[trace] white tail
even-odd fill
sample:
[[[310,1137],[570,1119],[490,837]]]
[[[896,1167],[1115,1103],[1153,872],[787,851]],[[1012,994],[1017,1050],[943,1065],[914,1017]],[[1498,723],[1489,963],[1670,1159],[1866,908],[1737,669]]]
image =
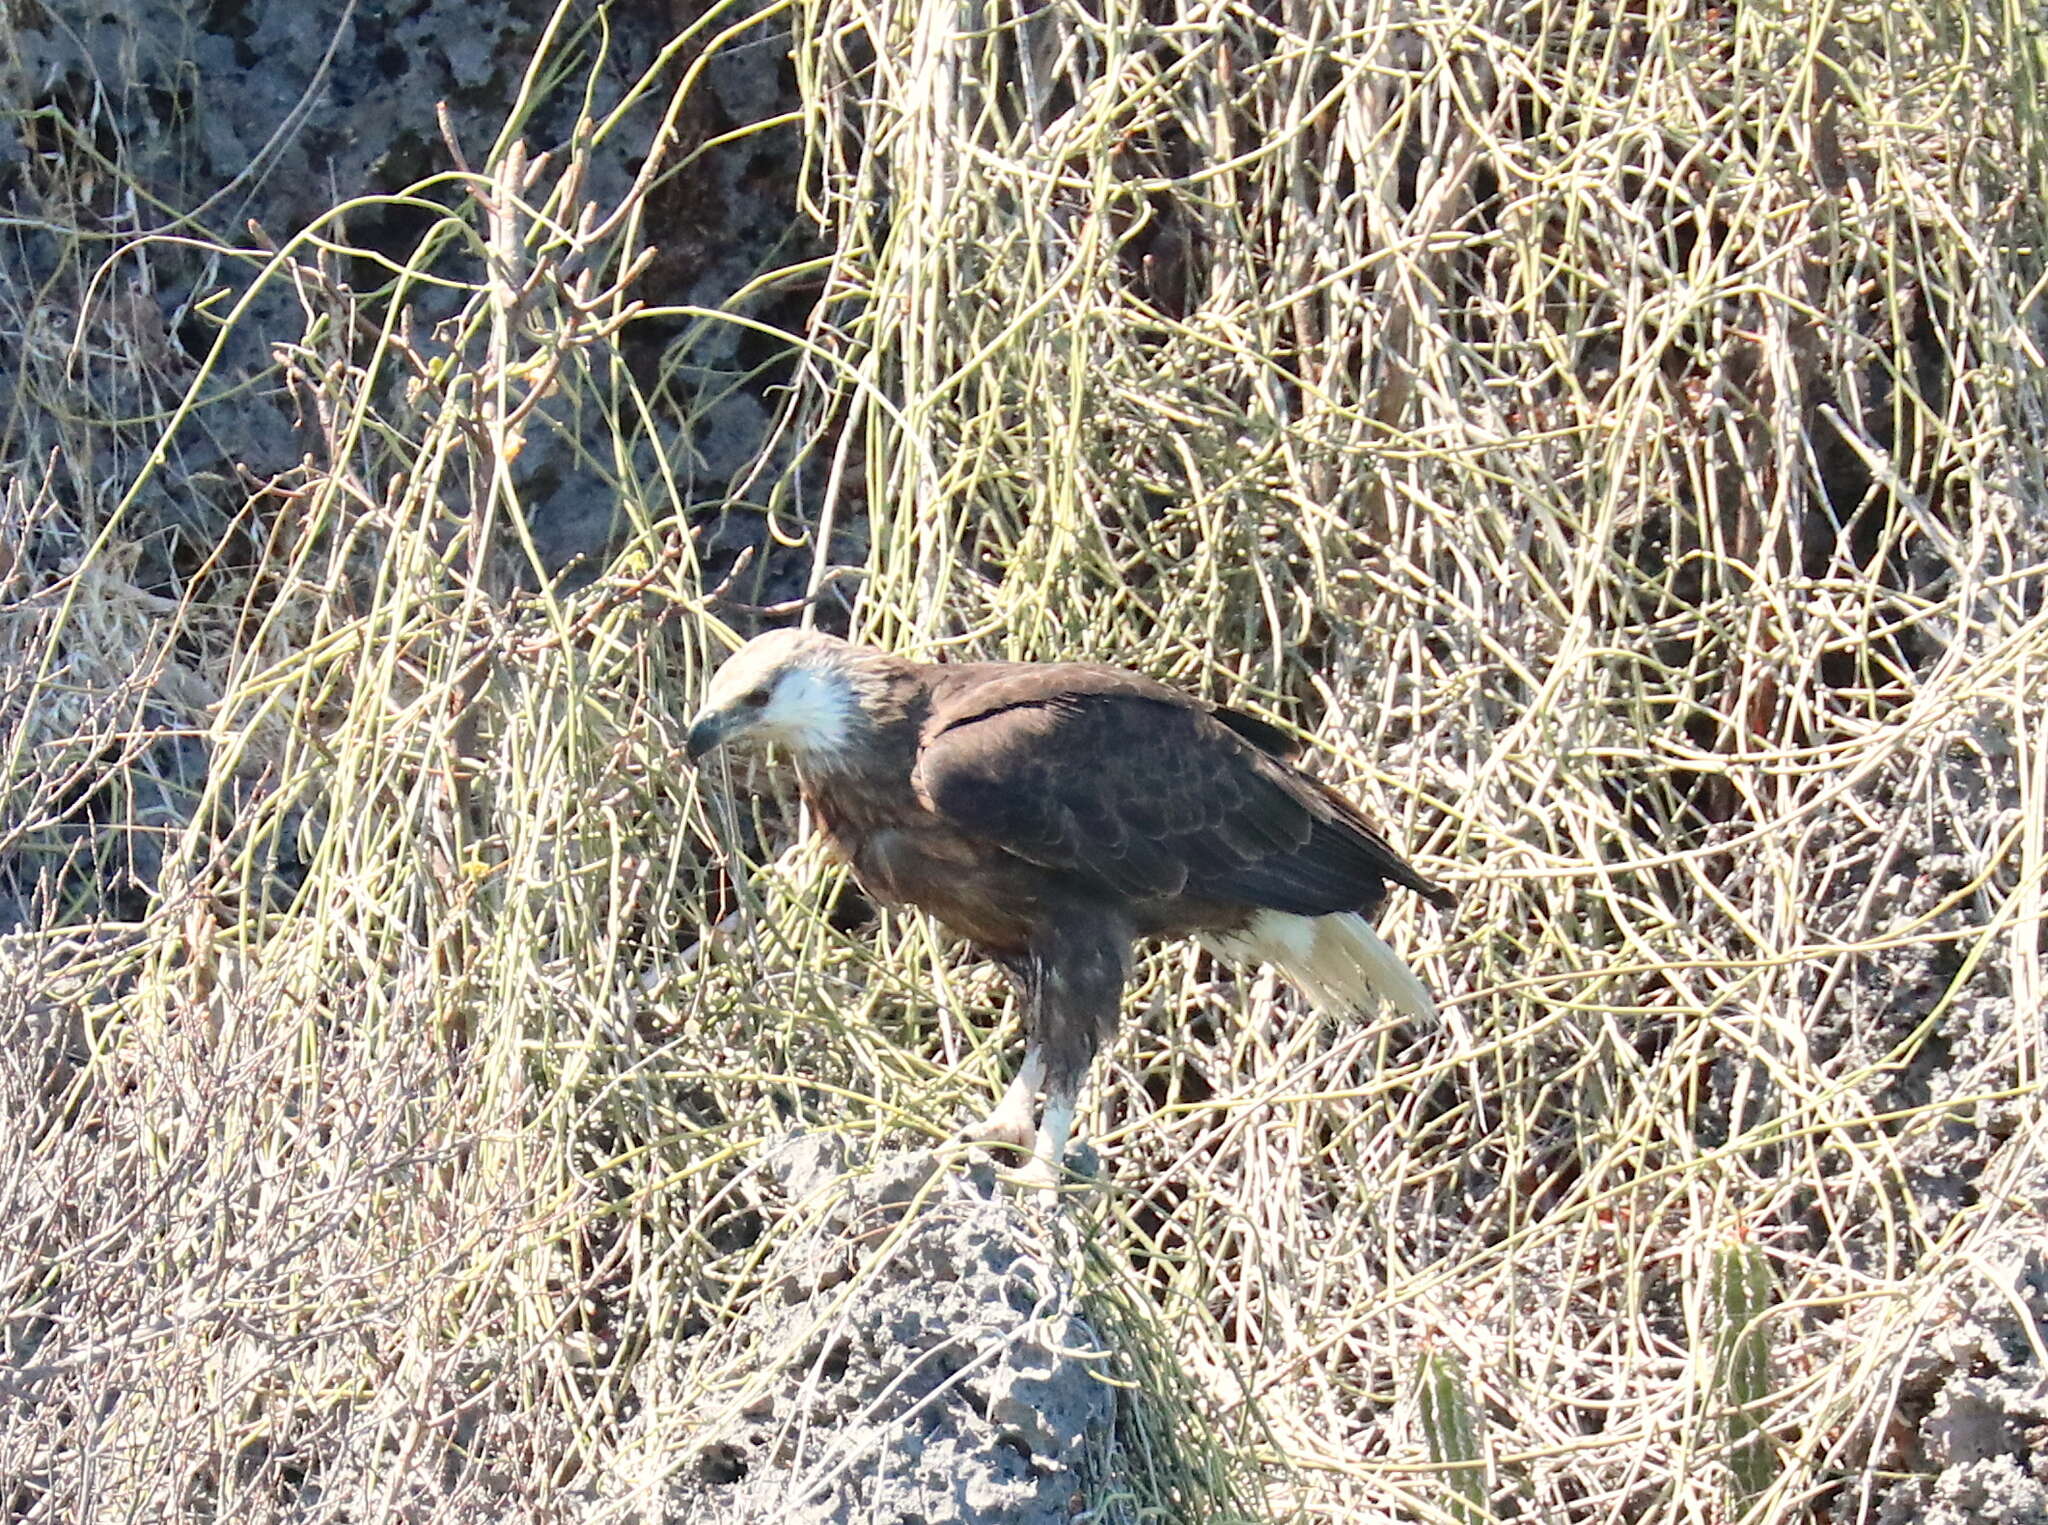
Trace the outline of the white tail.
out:
[[[1361,915],[1345,912],[1311,917],[1261,909],[1242,932],[1207,936],[1202,940],[1226,958],[1262,960],[1274,964],[1324,1012],[1337,1015],[1367,1011],[1380,1001],[1425,1021],[1437,1020],[1437,1006],[1425,986]]]

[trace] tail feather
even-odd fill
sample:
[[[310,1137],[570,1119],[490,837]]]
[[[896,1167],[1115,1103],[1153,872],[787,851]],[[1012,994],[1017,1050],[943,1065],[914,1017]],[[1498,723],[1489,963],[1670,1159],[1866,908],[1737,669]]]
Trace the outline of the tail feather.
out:
[[[1427,988],[1359,913],[1346,912],[1307,917],[1263,909],[1242,931],[1206,938],[1215,951],[1232,958],[1252,958],[1275,964],[1323,1011],[1336,1016],[1367,1011],[1381,1001],[1428,1023],[1437,1020],[1437,1007]]]

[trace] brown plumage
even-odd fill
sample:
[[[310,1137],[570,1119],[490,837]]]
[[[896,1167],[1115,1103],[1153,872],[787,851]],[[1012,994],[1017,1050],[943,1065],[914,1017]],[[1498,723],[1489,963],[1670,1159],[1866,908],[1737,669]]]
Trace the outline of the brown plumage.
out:
[[[1042,1083],[1047,1099],[1034,1173],[1050,1180],[1060,1160],[1079,1087],[1095,1051],[1113,1033],[1136,941],[1196,935],[1222,953],[1276,962],[1323,1007],[1355,1010],[1382,999],[1422,1017],[1435,1014],[1428,993],[1366,923],[1393,883],[1447,906],[1452,897],[1418,876],[1347,800],[1294,766],[1286,736],[1269,725],[1128,672],[1085,664],[922,664],[814,632],[774,631],[750,641],[720,668],[688,738],[692,759],[733,740],[780,743],[823,832],[875,899],[920,907],[1003,965],[1019,991],[1028,1038],[1024,1068],[979,1135],[1024,1147],[1033,1138],[1033,1098]]]

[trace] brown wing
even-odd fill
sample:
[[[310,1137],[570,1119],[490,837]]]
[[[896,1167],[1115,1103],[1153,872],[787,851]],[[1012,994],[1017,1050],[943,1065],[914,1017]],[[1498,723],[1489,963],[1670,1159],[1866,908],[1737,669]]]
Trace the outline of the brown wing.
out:
[[[1184,695],[1130,674],[1088,666],[1021,666],[966,669],[936,685],[914,779],[920,793],[951,826],[1037,864],[1065,871],[1132,899],[1186,896],[1304,914],[1373,908],[1393,881],[1443,904],[1450,898],[1416,875],[1347,802]]]

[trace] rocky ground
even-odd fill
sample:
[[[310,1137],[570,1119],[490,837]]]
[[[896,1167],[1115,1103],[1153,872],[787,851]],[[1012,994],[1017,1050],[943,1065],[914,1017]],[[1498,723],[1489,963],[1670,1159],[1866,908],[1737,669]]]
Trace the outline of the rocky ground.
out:
[[[1984,1268],[1950,1305],[1930,1311],[1924,1346],[1902,1379],[1901,1414],[1909,1430],[1897,1439],[1897,1459],[1907,1475],[1869,1501],[1883,1525],[1922,1521],[1935,1525],[2028,1525],[2048,1519],[2048,1361],[2044,1361],[2043,1332],[2048,1329],[2048,1260],[2038,1246],[2014,1250]]]
[[[640,1437],[625,1448],[629,1467],[651,1479],[658,1502],[636,1505],[633,1517],[653,1525],[852,1522],[993,1521],[1054,1525],[1088,1509],[1112,1477],[1120,1360],[1080,1305],[1068,1265],[1079,1244],[1048,1205],[1004,1193],[987,1156],[888,1154],[849,1172],[841,1140],[798,1134],[760,1162],[807,1229],[781,1245],[761,1270],[772,1294],[734,1324],[700,1337],[727,1363],[737,1351],[752,1375],[738,1393],[691,1390],[687,1374],[708,1352],[682,1346],[652,1357]]]
[[[550,3],[391,5],[344,0],[110,1],[85,13],[62,6],[17,8],[5,32],[0,107],[27,129],[0,137],[0,187],[25,211],[46,195],[101,192],[107,202],[74,207],[99,238],[136,241],[115,288],[82,289],[62,223],[17,226],[9,256],[15,277],[45,292],[37,337],[56,342],[78,320],[108,341],[91,359],[113,446],[124,433],[114,421],[170,400],[203,362],[213,373],[192,423],[174,434],[165,468],[143,482],[133,510],[160,532],[141,539],[150,558],[218,539],[252,483],[291,471],[314,438],[304,404],[275,377],[273,346],[305,328],[304,293],[156,231],[163,207],[183,210],[199,228],[280,240],[320,227],[351,247],[405,260],[434,215],[410,190],[425,177],[485,158],[556,7]],[[784,125],[695,158],[654,209],[656,257],[635,293],[650,305],[720,308],[790,240],[800,138]],[[706,405],[667,423],[695,498],[714,507],[758,453],[770,423],[762,337],[713,324],[678,349],[679,322],[663,320],[630,332],[635,361],[681,367]],[[601,419],[559,406],[515,463],[519,491],[545,559],[555,568],[602,550],[618,530],[613,490],[593,468]],[[593,92],[537,92],[522,129],[531,153],[562,155],[580,113],[609,114],[700,9],[658,5],[620,10],[601,39],[592,39]],[[797,98],[781,34],[717,51],[676,129],[685,145],[789,112]],[[657,89],[629,108],[612,137],[591,150],[582,193],[594,205],[615,205],[638,171],[668,99]],[[15,387],[36,382],[34,342],[0,363],[0,378]],[[430,289],[418,293],[418,322],[431,324],[449,305]],[[735,308],[771,319],[789,314],[771,296]],[[656,80],[671,86],[702,48],[687,48]],[[94,153],[110,161],[96,180],[77,171]],[[224,318],[244,294],[254,304],[242,322]],[[127,439],[154,444],[147,425],[130,424]],[[369,268],[336,270],[337,278],[377,279]]]

